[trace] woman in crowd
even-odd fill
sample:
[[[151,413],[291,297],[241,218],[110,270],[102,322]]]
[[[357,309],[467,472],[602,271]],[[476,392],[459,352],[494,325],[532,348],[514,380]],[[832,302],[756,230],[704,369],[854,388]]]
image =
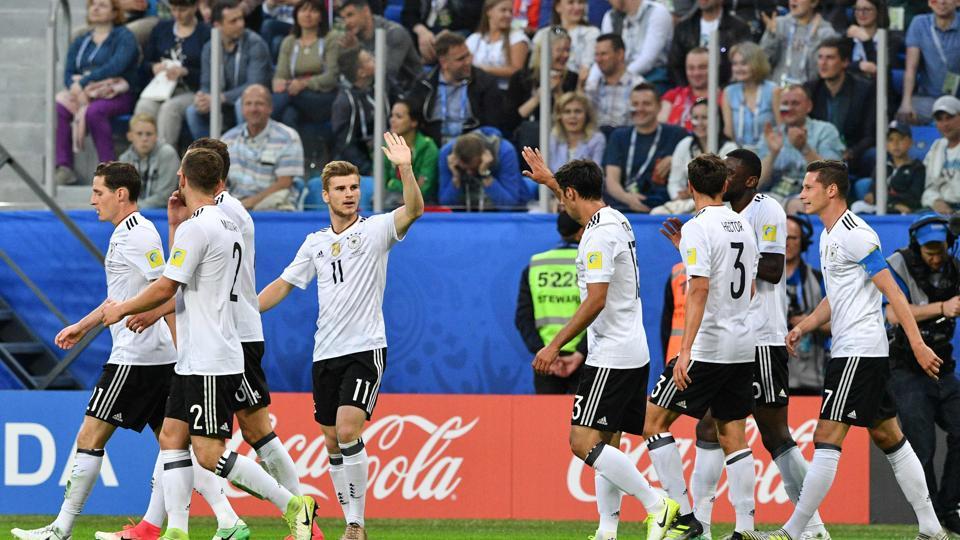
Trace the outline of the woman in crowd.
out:
[[[326,13],[323,0],[301,0],[294,9],[294,23],[291,34],[284,39],[281,45],[275,75],[272,82],[273,98],[273,118],[299,130],[301,122],[322,123],[330,120],[331,107],[335,98],[339,74],[337,59],[340,55],[339,39],[325,39],[328,30]]]
[[[771,68],[763,49],[751,42],[744,42],[732,47],[730,51],[733,82],[725,88],[722,106],[722,114],[725,127],[724,135],[740,146],[748,148],[756,148],[760,143],[766,124],[779,125],[780,88],[766,78]]]
[[[66,89],[57,94],[56,166],[56,178],[59,183],[66,184],[73,183],[76,178],[73,170],[74,150],[82,148],[86,132],[90,131],[100,162],[115,160],[110,119],[130,111],[135,100],[130,88],[136,74],[139,51],[134,35],[123,26],[124,14],[114,0],[87,0],[87,21],[91,29],[74,40],[68,49],[64,78]]]
[[[537,125],[527,126],[539,118],[541,94],[539,89],[541,62],[541,51],[535,48],[530,56],[530,63],[528,67],[513,74],[510,79],[506,93],[506,105],[508,109],[506,116],[509,120],[506,126],[507,132],[512,132],[519,127],[515,137],[519,147],[530,144],[529,136],[532,131],[534,138],[538,132]],[[578,74],[567,68],[571,42],[565,30],[559,27],[552,27],[549,37],[551,50],[551,102],[561,94],[576,90],[578,83]]]
[[[435,142],[419,130],[421,119],[419,109],[409,101],[400,99],[393,104],[389,120],[390,131],[401,136],[412,150],[413,170],[426,203],[435,203],[437,198],[438,156],[439,152]],[[385,203],[388,208],[394,208],[403,204],[402,183],[395,168],[384,155],[386,186],[386,194]]]
[[[142,68],[146,81],[165,71],[167,79],[178,81],[172,96],[164,101],[159,101],[142,97],[137,102],[134,114],[146,114],[156,118],[156,127],[161,140],[175,147],[178,141],[186,109],[193,103],[194,94],[199,88],[203,45],[209,40],[210,30],[207,24],[197,19],[197,0],[168,0],[173,19],[161,20],[152,30],[144,52]]]
[[[876,45],[877,35],[877,30],[881,28],[889,28],[889,9],[885,0],[857,0],[854,9],[855,24],[851,25],[847,28],[846,35],[853,43],[849,71],[872,79],[876,76],[877,68],[877,49]],[[906,50],[902,32],[888,32],[887,40],[888,60],[890,69],[902,69],[904,64],[898,52]]]
[[[685,213],[692,212],[694,208],[694,202],[691,194],[688,190],[687,166],[696,157],[706,152],[707,147],[708,119],[710,102],[705,97],[696,100],[690,112],[692,128],[692,134],[681,140],[675,148],[671,161],[671,169],[667,187],[671,200],[660,208],[666,212],[656,209],[651,213]],[[725,136],[721,119],[721,123],[719,127],[720,139],[718,143],[718,155],[724,156],[738,147],[735,143],[731,141]]]
[[[602,160],[605,147],[605,138],[596,125],[595,113],[589,100],[585,94],[578,92],[567,92],[556,100],[548,154],[550,169],[555,171],[568,162],[575,159],[589,159],[599,164]]]
[[[579,81],[585,81],[590,68],[594,62],[594,51],[597,38],[600,34],[600,30],[596,27],[589,24],[586,16],[587,10],[587,0],[555,0],[553,7],[551,25],[538,30],[533,39],[533,48],[539,47],[544,36],[554,27],[558,26],[563,28],[569,36],[571,41],[569,58],[567,62],[567,69],[578,74]]]
[[[523,30],[511,30],[513,17],[512,0],[485,0],[478,30],[467,38],[466,44],[473,56],[473,65],[498,78],[500,88],[505,90],[512,75],[523,67],[529,51],[529,40]]]
[[[789,4],[790,10],[787,15],[780,16],[761,14],[766,28],[760,43],[770,60],[773,69],[772,80],[782,86],[789,84],[802,84],[817,77],[817,47],[823,39],[838,35],[832,25],[817,12],[820,0],[791,0]]]

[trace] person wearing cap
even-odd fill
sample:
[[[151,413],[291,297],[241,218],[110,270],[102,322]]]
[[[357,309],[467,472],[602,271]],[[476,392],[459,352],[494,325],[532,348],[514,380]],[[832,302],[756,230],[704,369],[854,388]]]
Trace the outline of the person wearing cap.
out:
[[[886,143],[888,157],[887,166],[887,213],[908,214],[913,213],[921,207],[921,197],[924,190],[926,169],[922,162],[911,157],[909,151],[913,143],[910,125],[896,120],[889,125]],[[876,178],[865,178],[857,181],[854,188],[855,197],[859,199],[851,205],[851,211],[858,213],[876,213]]]
[[[932,13],[917,15],[911,21],[906,34],[906,63],[901,102],[897,115],[902,121],[927,123],[932,114],[931,105],[939,95],[956,95],[960,84],[960,20],[956,13],[958,0],[927,0]]]
[[[887,261],[897,283],[906,296],[925,343],[943,360],[938,380],[932,379],[918,369],[905,334],[898,325],[897,317],[890,308],[886,309],[887,320],[892,326],[890,351],[891,367],[890,387],[898,401],[897,406],[904,433],[924,468],[927,486],[936,511],[945,528],[960,535],[960,403],[960,380],[957,375],[952,343],[956,327],[956,317],[960,316],[960,298],[957,294],[960,283],[960,263],[951,249],[957,238],[951,231],[946,217],[931,212],[919,215],[910,228],[910,244],[891,255]],[[947,453],[943,475],[938,483],[933,466],[936,444],[936,424],[947,434]]]
[[[922,206],[947,215],[960,207],[960,99],[953,96],[942,96],[936,100],[933,106],[933,115],[938,130],[942,136],[931,145],[924,160],[926,171],[925,187],[921,201]]]
[[[580,303],[579,290],[576,279],[577,271],[575,262],[579,242],[585,228],[562,211],[557,215],[557,231],[563,240],[557,247],[532,256],[529,265],[522,271],[516,309],[515,324],[528,350],[533,356],[548,343],[575,313]],[[587,339],[584,331],[562,348],[558,361],[552,364],[549,375],[534,374],[534,389],[537,394],[572,394],[577,390],[580,369],[587,355]]]

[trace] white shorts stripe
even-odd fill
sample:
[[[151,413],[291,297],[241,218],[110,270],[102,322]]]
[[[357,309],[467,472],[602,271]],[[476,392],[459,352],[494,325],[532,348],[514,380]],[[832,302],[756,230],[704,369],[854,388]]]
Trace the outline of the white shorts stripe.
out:
[[[835,400],[831,412],[831,420],[842,422],[842,416],[845,405],[855,374],[859,361],[859,357],[848,357],[836,392]]]
[[[118,368],[99,408],[98,417],[106,420],[109,416],[115,403],[117,398],[121,392],[129,373],[131,365],[118,365]]]
[[[582,424],[587,426],[591,425],[605,386],[606,377],[610,368],[598,368],[595,378],[592,384],[588,400],[585,406],[582,420]]]
[[[242,381],[243,387],[247,396],[247,406],[250,407],[257,405],[259,402],[252,388],[247,379],[245,374],[242,375]]]
[[[373,361],[377,371],[377,380],[375,383],[366,409],[368,414],[372,414],[378,395],[379,388],[383,377],[385,367],[383,361],[383,349],[378,349],[374,351]]]

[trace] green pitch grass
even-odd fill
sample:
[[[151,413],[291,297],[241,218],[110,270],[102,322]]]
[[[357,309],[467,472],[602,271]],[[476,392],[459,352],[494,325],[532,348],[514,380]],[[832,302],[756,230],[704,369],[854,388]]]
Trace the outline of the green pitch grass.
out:
[[[563,522],[492,520],[368,520],[367,527],[369,538],[376,540],[494,539],[513,540],[530,540],[585,539],[594,532],[595,523],[578,521]],[[891,526],[881,525],[863,526],[833,525],[829,527],[834,540],[849,540],[868,539],[875,540],[914,539],[917,533],[915,526]],[[73,540],[91,540],[97,530],[117,531],[125,521],[117,517],[95,516],[82,516],[73,532]],[[252,532],[252,540],[281,540],[289,533],[279,517],[275,519],[258,518],[247,520]],[[14,527],[29,529],[43,526],[51,522],[54,516],[32,516],[0,516],[0,538],[10,538],[9,530]],[[209,540],[215,532],[217,523],[212,518],[191,518],[191,533],[192,540]],[[342,520],[322,519],[320,524],[328,540],[338,540],[343,531]],[[619,537],[625,539],[643,539],[643,523],[621,523]],[[714,529],[714,538],[722,538],[733,529],[729,524],[718,524]]]

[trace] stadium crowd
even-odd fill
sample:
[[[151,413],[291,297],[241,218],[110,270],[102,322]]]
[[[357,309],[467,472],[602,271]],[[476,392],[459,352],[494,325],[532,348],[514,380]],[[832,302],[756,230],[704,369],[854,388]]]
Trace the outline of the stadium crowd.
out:
[[[538,198],[535,186],[521,175],[520,147],[538,145],[540,100],[549,97],[554,107],[549,156],[553,170],[571,159],[590,158],[604,166],[606,202],[626,212],[685,213],[693,208],[683,175],[687,164],[705,149],[707,103],[715,99],[721,110],[721,155],[739,147],[756,151],[765,162],[760,188],[792,209],[806,163],[818,159],[843,159],[848,165],[858,212],[875,212],[874,163],[877,29],[886,28],[889,64],[888,212],[911,213],[926,208],[948,213],[960,205],[960,63],[960,20],[956,17],[957,0],[930,0],[925,4],[900,0],[820,0],[723,2],[719,0],[440,0],[334,0],[213,0],[88,0],[87,25],[71,42],[57,108],[57,180],[74,184],[73,156],[90,133],[100,162],[116,159],[113,133],[127,123],[130,147],[120,158],[137,166],[145,183],[145,206],[162,206],[177,171],[174,163],[193,139],[209,135],[211,28],[219,28],[223,47],[221,108],[226,141],[238,167],[230,172],[230,186],[250,209],[301,209],[319,201],[306,197],[315,171],[331,160],[349,160],[369,178],[374,162],[374,30],[386,30],[389,127],[415,149],[416,171],[427,205],[474,211],[525,210]],[[708,41],[716,29],[721,52],[720,94],[708,97]],[[551,92],[539,90],[540,46],[546,38],[551,48]],[[400,183],[388,169],[386,180],[387,207],[400,203]]]

